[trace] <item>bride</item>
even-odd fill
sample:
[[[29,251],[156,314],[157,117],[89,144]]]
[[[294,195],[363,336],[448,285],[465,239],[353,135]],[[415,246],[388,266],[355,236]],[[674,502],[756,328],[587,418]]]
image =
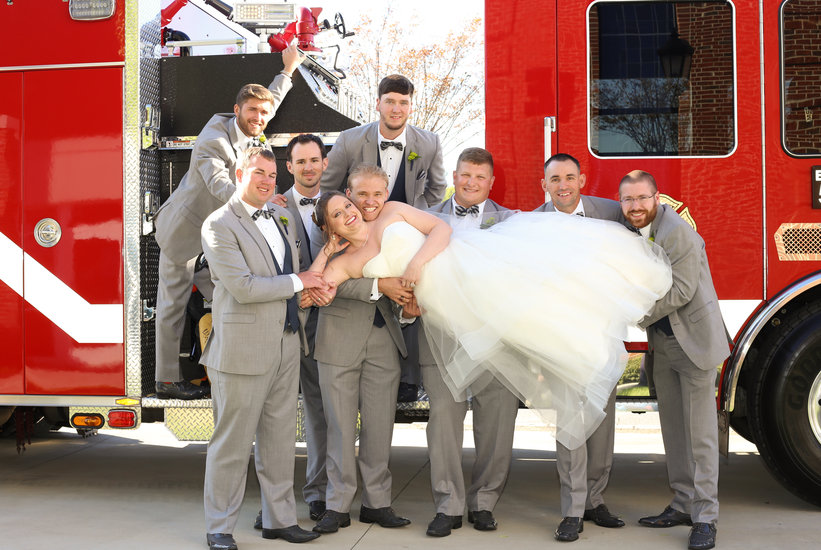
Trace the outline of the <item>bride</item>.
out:
[[[634,325],[671,286],[671,273],[666,257],[655,245],[612,222],[541,212],[518,213],[486,230],[464,229],[453,231],[443,220],[400,202],[386,202],[376,219],[367,223],[355,205],[341,192],[324,192],[315,208],[316,222],[325,234],[326,244],[311,267],[332,284],[359,277],[401,277],[403,285],[413,287],[415,299],[421,309],[425,332],[445,380],[456,399],[465,399],[467,392],[478,392],[494,375],[530,407],[538,410],[557,409],[557,440],[570,449],[580,446],[603,419],[605,405],[626,364],[625,341],[628,327]]]

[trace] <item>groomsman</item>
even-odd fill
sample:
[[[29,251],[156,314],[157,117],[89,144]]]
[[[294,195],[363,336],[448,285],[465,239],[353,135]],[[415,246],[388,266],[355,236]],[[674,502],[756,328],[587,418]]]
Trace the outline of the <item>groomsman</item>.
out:
[[[717,368],[729,355],[729,343],[710,272],[703,239],[674,210],[660,203],[656,181],[650,173],[638,170],[626,174],[620,183],[619,192],[622,210],[629,226],[638,229],[642,237],[650,239],[663,248],[671,263],[673,274],[673,287],[638,324],[647,330],[649,351],[654,359],[653,377],[655,384],[670,487],[673,492],[672,502],[659,515],[640,518],[639,524],[650,527],[670,527],[678,525],[692,525],[687,546],[692,550],[706,550],[715,546],[718,511],[718,441],[715,394]]]
[[[398,321],[389,298],[382,289],[382,283],[392,283],[400,287],[398,280],[360,278],[349,280],[340,285],[330,305],[324,298],[314,302],[325,306],[320,308],[314,356],[318,363],[319,381],[327,425],[327,472],[326,511],[314,528],[318,533],[332,533],[350,525],[350,510],[357,488],[357,463],[362,480],[362,501],[359,518],[363,523],[377,523],[383,527],[399,527],[409,524],[410,520],[396,515],[390,505],[392,498],[392,478],[388,467],[400,372],[398,356],[407,354]],[[379,215],[387,198],[387,176],[379,167],[363,165],[352,171],[348,180],[348,196],[361,212],[364,221],[372,221]],[[360,416],[359,452],[357,457],[355,446],[357,410]]]
[[[309,306],[300,310],[300,322],[305,334],[300,357],[299,383],[303,399],[304,422],[307,448],[306,483],[303,489],[303,498],[308,505],[311,520],[318,520],[325,511],[325,497],[327,478],[325,466],[327,429],[319,384],[317,365],[314,357],[314,353],[318,308]],[[320,196],[319,182],[327,163],[325,145],[319,137],[311,134],[301,134],[291,139],[286,149],[287,168],[294,178],[294,185],[284,193],[287,208],[294,223],[299,259],[300,271],[307,271],[313,261],[310,238],[313,223],[312,217],[316,203]],[[262,529],[261,512],[253,523],[255,528]]]
[[[292,221],[287,211],[268,202],[275,191],[276,159],[270,150],[250,147],[243,155],[236,172],[237,190],[224,205],[206,218],[201,231],[203,250],[208,261],[215,286],[213,305],[213,329],[202,356],[212,383],[214,431],[207,450],[204,495],[208,544],[211,549],[236,550],[237,544],[232,536],[244,495],[249,453],[253,450],[262,499],[263,539],[281,538],[289,542],[306,542],[319,536],[298,526],[293,488],[294,444],[295,436],[299,354],[297,295],[303,288],[326,287],[320,274],[300,271]]]
[[[478,531],[490,531],[498,528],[493,512],[506,483],[511,463],[514,429],[519,401],[496,377],[472,396],[473,426],[476,456],[471,476],[471,483],[466,495],[462,464],[464,422],[468,401],[454,399],[435,361],[424,332],[420,327],[419,352],[423,383],[430,400],[430,414],[426,430],[431,468],[431,486],[436,512],[427,529],[427,535],[441,537],[450,535],[452,529],[460,528],[466,503],[468,511],[468,519]],[[510,211],[488,198],[494,180],[492,155],[482,148],[467,148],[460,155],[453,176],[455,192],[450,199],[433,207],[429,211],[448,215],[451,227],[480,227],[495,217],[497,222]]]
[[[604,502],[603,493],[607,486],[612,466],[615,425],[615,388],[606,406],[606,417],[583,446],[571,450],[557,441],[557,469],[560,481],[560,496],[562,520],[555,533],[556,540],[568,542],[577,540],[583,529],[583,520],[590,520],[603,527],[615,528],[625,526],[623,521],[610,513]],[[586,176],[582,174],[578,160],[567,154],[559,153],[549,158],[545,164],[545,176],[541,183],[544,190],[551,200],[537,208],[537,212],[555,212],[613,221],[623,220],[619,203],[613,200],[583,195],[581,191],[586,183]]]
[[[393,74],[382,79],[378,87],[376,106],[379,116],[378,121],[343,131],[329,153],[328,168],[323,175],[321,185],[323,190],[342,190],[351,170],[361,163],[380,166],[388,175],[388,200],[404,202],[421,209],[440,203],[444,197],[446,184],[440,139],[435,133],[407,124],[412,111],[414,84],[403,75]],[[403,328],[403,336],[409,351],[409,357],[401,361],[402,371],[402,382],[400,392],[402,401],[416,401],[419,378],[419,368],[416,353],[417,329],[414,323]]]
[[[179,366],[180,342],[184,326],[185,311],[191,292],[194,278],[193,261],[202,251],[200,243],[200,229],[205,218],[215,210],[226,203],[235,190],[235,174],[238,156],[250,146],[263,146],[265,127],[275,114],[284,97],[292,87],[291,74],[304,58],[294,45],[283,51],[284,70],[274,78],[268,88],[255,84],[248,84],[239,91],[232,113],[218,113],[211,118],[197,138],[191,157],[189,169],[178,186],[156,214],[156,240],[160,248],[156,322],[156,390],[158,398],[191,399],[207,397],[207,388],[195,385],[181,378]]]

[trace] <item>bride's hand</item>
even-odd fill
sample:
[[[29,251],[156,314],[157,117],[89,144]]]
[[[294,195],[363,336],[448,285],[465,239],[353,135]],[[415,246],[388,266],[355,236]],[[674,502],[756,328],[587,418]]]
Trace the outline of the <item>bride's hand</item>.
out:
[[[403,287],[408,288],[414,288],[421,274],[421,267],[417,266],[415,262],[411,261],[408,265],[404,273],[400,278]]]
[[[350,243],[349,241],[343,241],[337,234],[332,234],[330,240],[325,244],[323,248],[324,252],[329,258],[335,254],[345,249]]]

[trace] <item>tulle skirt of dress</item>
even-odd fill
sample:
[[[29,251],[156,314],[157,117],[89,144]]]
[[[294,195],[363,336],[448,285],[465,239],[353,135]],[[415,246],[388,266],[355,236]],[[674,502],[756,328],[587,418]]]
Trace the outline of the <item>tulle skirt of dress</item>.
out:
[[[635,325],[671,286],[670,264],[661,249],[616,223],[554,213],[519,213],[487,229],[455,229],[448,247],[426,265],[414,292],[422,309],[426,336],[448,386],[457,399],[476,392],[494,376],[534,410],[556,409],[557,440],[572,450],[583,444],[604,418],[603,409],[628,360],[623,343],[629,327]],[[366,276],[399,276],[425,237],[407,223],[395,223],[384,230],[381,253],[366,266]]]

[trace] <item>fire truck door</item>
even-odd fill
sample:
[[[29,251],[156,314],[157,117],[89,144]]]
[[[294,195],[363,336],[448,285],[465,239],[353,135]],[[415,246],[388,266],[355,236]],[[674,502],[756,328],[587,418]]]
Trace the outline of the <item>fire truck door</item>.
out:
[[[23,352],[25,368],[25,394],[121,395],[124,391],[123,310],[123,72],[120,66],[34,70],[22,74],[22,141],[22,199],[17,204],[22,210],[21,234],[15,243],[22,248],[24,280],[23,327]]]
[[[0,394],[22,394],[24,390],[22,330],[23,300],[20,294],[23,276],[22,254],[19,250],[19,245],[22,241],[21,228],[21,196],[22,192],[21,167],[22,81],[22,73],[0,73],[0,281],[0,358]]]

